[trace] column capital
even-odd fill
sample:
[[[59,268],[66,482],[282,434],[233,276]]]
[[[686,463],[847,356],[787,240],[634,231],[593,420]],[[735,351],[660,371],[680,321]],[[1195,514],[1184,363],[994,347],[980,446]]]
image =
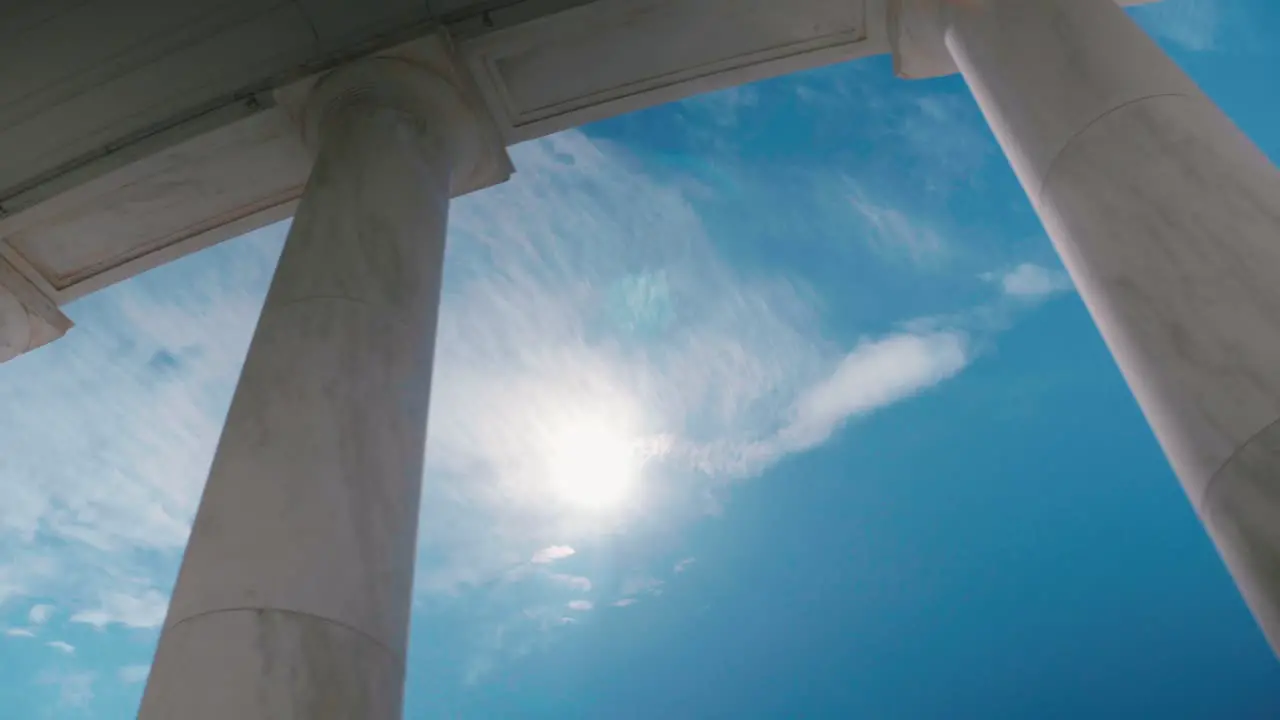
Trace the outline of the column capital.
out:
[[[923,79],[957,74],[958,70],[945,43],[946,12],[950,4],[978,4],[983,0],[889,0],[887,16],[888,34],[892,52],[895,74],[899,77],[909,79]]]
[[[4,362],[59,338],[72,326],[72,322],[41,291],[4,258],[0,256],[0,363]]]
[[[375,105],[395,110],[447,136],[453,162],[451,192],[454,197],[506,181],[514,170],[496,127],[461,63],[456,62],[448,38],[438,33],[354,62],[275,91],[277,99],[297,124],[304,143],[315,153],[325,124],[340,116],[344,110],[363,105]]]
[[[887,14],[888,36],[893,56],[895,75],[908,79],[924,79],[957,74],[959,70],[945,43],[946,30],[956,13],[984,13],[992,9],[992,0],[888,0]],[[1114,0],[1121,7],[1148,4],[1160,0]]]

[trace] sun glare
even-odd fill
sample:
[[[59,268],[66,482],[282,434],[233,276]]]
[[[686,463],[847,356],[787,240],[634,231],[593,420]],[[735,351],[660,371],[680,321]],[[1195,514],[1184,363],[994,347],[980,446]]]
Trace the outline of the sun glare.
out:
[[[551,488],[561,502],[580,511],[603,512],[620,509],[633,497],[639,473],[639,464],[634,441],[630,436],[605,422],[580,420],[566,426],[553,440],[549,455],[549,469]]]

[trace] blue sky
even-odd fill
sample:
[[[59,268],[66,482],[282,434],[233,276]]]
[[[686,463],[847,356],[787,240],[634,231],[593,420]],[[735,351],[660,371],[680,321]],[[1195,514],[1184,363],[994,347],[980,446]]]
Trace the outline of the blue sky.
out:
[[[871,58],[659,107],[514,148],[515,179],[454,204],[432,412],[406,703],[410,718],[884,718],[1280,718],[1280,669],[1243,606],[961,80],[895,81],[887,58]],[[0,706],[10,718],[132,717],[214,445],[287,225],[249,234],[84,299],[66,309],[78,325],[66,338],[0,368],[0,462]],[[1277,51],[1265,42],[1280,26],[1280,5],[1268,0],[1171,0],[1133,13],[1272,158],[1280,158]],[[620,502],[548,478],[547,467],[578,475],[628,475]],[[583,450],[625,446],[628,460]]]

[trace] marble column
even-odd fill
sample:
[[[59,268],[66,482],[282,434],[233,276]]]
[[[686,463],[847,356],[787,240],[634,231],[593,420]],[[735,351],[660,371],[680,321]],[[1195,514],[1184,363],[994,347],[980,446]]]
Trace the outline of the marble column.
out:
[[[5,362],[27,351],[31,347],[32,323],[26,308],[16,295],[5,287],[0,285],[0,362]],[[0,258],[0,263],[6,262]]]
[[[474,124],[449,82],[402,60],[365,60],[321,79],[306,104],[305,124],[317,158],[267,297],[213,462],[166,619],[139,715],[144,720],[392,719],[400,717],[429,392],[451,179],[474,159]]]
[[[973,0],[949,3],[941,25],[942,41],[972,90],[1192,502],[1273,648],[1280,649],[1280,175],[1272,163],[1112,0]]]
[[[0,256],[0,364],[59,338],[71,327],[72,323],[58,308],[56,304],[46,296],[14,266],[4,258]]]

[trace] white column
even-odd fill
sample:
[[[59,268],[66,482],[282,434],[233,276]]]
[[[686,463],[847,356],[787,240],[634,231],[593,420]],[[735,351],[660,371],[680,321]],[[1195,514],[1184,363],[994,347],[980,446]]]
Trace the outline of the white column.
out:
[[[453,89],[439,77],[401,60],[370,60],[324,77],[309,98],[306,122],[319,154],[283,252],[236,391],[191,535],[141,707],[143,720],[391,719],[400,717],[425,434],[451,179],[474,148],[473,126]]]
[[[1280,362],[1280,172],[1112,0],[971,0],[952,4],[944,25],[945,43],[1003,147],[1188,494],[1273,647],[1280,649]]]
[[[59,338],[72,326],[70,320],[63,315],[54,302],[47,297],[15,267],[4,258],[0,256],[0,364]]]
[[[18,297],[4,286],[0,284],[0,362],[5,362],[27,351],[31,347],[32,325],[28,311]],[[0,263],[8,264],[0,257]]]

